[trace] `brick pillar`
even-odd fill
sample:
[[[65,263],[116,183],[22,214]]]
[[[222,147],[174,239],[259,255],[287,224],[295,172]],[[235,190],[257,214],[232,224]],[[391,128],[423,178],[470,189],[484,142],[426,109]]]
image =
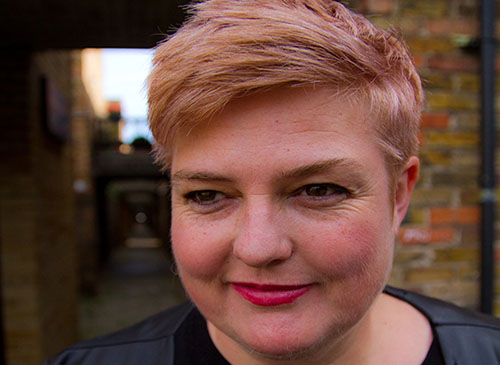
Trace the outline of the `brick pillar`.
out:
[[[55,142],[42,127],[40,111],[41,105],[39,77],[43,74],[52,78],[61,91],[68,92],[69,71],[67,57],[64,53],[33,54],[28,51],[1,51],[0,68],[5,78],[1,80],[0,103],[0,121],[1,125],[0,142],[2,157],[0,165],[0,229],[3,308],[6,357],[8,364],[40,364],[42,360],[77,339],[77,308],[75,258],[75,247],[72,229],[73,207],[71,187],[71,145]]]
[[[2,156],[0,167],[0,219],[2,274],[3,313],[5,332],[5,349],[8,364],[23,363],[30,364],[42,360],[39,313],[38,308],[36,254],[36,208],[37,202],[35,182],[31,173],[32,168],[31,157],[31,138],[29,124],[29,79],[31,54],[27,52],[13,52],[3,51],[0,60],[2,75],[0,103],[0,120],[2,132],[0,136],[0,149]],[[22,354],[21,347],[32,349]]]
[[[79,258],[79,267],[80,287],[86,293],[93,294],[97,289],[97,282],[99,275],[99,251],[97,235],[96,208],[96,197],[94,182],[92,174],[92,146],[94,127],[97,121],[97,116],[82,79],[82,50],[72,52],[72,118],[73,172],[75,191],[75,208],[76,236]],[[96,88],[101,85],[101,79],[88,81]],[[94,54],[98,51],[92,50]]]

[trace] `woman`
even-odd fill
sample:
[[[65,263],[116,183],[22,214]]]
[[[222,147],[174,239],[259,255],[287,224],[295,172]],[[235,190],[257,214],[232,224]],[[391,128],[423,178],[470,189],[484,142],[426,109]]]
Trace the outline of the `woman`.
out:
[[[403,43],[391,34],[372,25],[366,19],[329,0],[211,0],[194,5],[192,18],[157,50],[149,89],[150,119],[158,160],[170,172],[172,183],[172,246],[180,276],[192,302],[165,312],[122,332],[79,345],[61,354],[54,363],[207,364],[393,364],[500,363],[500,327],[498,321],[484,319],[438,301],[385,287],[391,267],[395,235],[405,214],[419,170],[417,131],[423,97],[419,78]]]

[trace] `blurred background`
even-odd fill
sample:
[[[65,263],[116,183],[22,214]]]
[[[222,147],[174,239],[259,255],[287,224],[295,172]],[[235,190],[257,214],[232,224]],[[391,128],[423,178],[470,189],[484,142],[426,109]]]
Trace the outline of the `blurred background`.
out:
[[[151,149],[152,136],[148,131],[145,80],[151,66],[152,48],[184,20],[183,1],[167,0],[120,1],[6,0],[0,4],[0,334],[0,364],[37,364],[76,341],[117,330],[186,299],[176,275],[170,251],[170,202],[168,177],[153,164]],[[421,178],[399,236],[391,284],[500,316],[500,248],[495,242],[496,210],[494,203],[500,191],[494,186],[495,173],[485,176],[485,159],[494,164],[496,136],[493,119],[485,117],[485,110],[495,117],[495,70],[500,67],[495,50],[485,54],[484,39],[494,46],[496,35],[481,37],[481,27],[488,21],[493,25],[500,19],[497,10],[482,16],[486,1],[466,0],[355,0],[343,2],[385,28],[395,27],[406,39],[424,83],[427,100],[421,123]],[[482,74],[485,59],[491,65],[488,75]],[[485,104],[486,80],[493,89],[486,89],[491,103]],[[482,132],[482,126],[489,123],[489,132]],[[483,151],[489,145],[489,156]]]

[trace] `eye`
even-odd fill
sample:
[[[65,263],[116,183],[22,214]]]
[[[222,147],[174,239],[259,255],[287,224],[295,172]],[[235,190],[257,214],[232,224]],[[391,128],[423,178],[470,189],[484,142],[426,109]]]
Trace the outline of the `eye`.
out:
[[[335,207],[351,196],[350,191],[338,185],[327,183],[321,183],[317,184],[312,184],[306,185],[295,191],[293,196],[297,203],[301,205],[312,209],[327,208]]]
[[[301,193],[311,197],[326,197],[334,195],[342,194],[346,194],[348,193],[346,189],[334,184],[311,184],[306,186],[302,189]]]
[[[199,191],[193,191],[186,194],[185,197],[187,200],[199,205],[209,205],[214,204],[223,199],[224,199],[225,195],[220,192],[212,190],[201,190]]]

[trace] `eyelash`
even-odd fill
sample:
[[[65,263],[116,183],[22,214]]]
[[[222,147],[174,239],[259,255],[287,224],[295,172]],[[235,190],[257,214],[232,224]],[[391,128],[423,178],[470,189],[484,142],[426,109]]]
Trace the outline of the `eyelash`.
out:
[[[224,195],[223,193],[213,190],[196,190],[198,191],[193,191],[188,193],[184,195],[184,197],[187,201],[192,202],[198,205],[202,206],[206,206],[214,204],[214,202],[217,202],[222,199],[219,199],[215,200],[216,196],[219,194]],[[200,195],[203,194],[213,194],[214,198],[207,201],[200,199]]]
[[[319,184],[308,184],[294,191],[291,195],[293,197],[312,199],[316,202],[329,202],[333,199],[338,199],[340,202],[351,194],[347,189],[337,185],[328,183],[321,183]],[[209,209],[216,208],[223,202],[225,197],[227,197],[224,193],[214,190],[198,190],[196,191],[192,191],[184,195],[184,197],[188,202],[204,209]],[[311,195],[306,192],[311,193],[311,189],[319,189],[319,191],[325,193],[318,195]],[[209,200],[203,200],[201,194],[208,194]],[[217,199],[217,194],[222,196]]]
[[[342,194],[348,194],[350,193],[347,189],[337,185],[328,183],[322,183],[318,184],[309,184],[302,187],[297,190],[293,195],[296,196],[300,195],[305,192],[309,189],[315,188],[324,189],[330,190],[330,194],[317,195],[312,195],[306,194],[307,197],[318,199],[329,197],[333,195]]]

